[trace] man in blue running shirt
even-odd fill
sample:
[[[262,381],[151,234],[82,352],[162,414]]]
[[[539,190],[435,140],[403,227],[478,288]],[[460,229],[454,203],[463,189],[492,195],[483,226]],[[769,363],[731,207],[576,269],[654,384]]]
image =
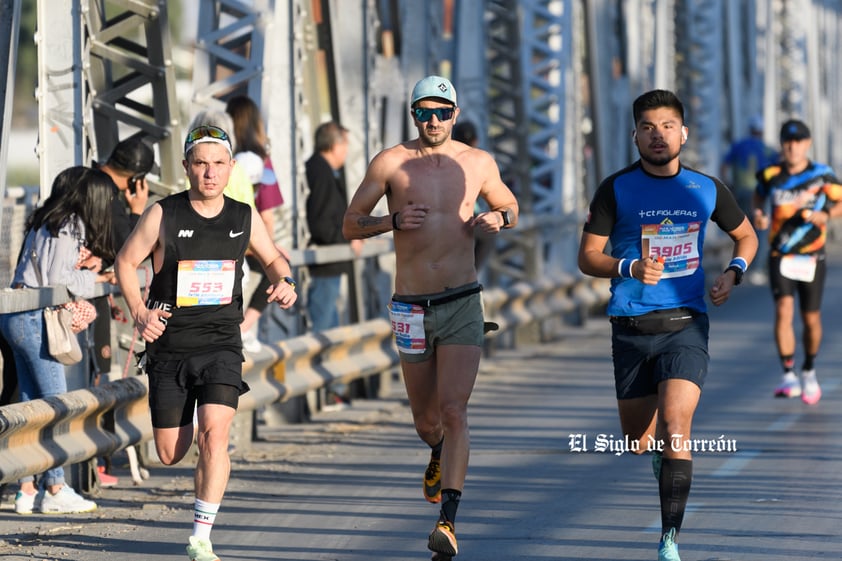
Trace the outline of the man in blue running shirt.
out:
[[[611,280],[611,296],[607,310],[612,326],[612,349],[618,410],[623,433],[631,440],[640,441],[639,451],[653,450],[653,465],[659,484],[662,526],[658,561],[680,561],[675,541],[681,526],[692,480],[692,455],[686,445],[691,438],[691,424],[709,365],[708,344],[709,325],[705,301],[705,277],[702,264],[706,227],[711,220],[735,241],[731,263],[710,287],[709,298],[716,307],[726,302],[754,257],[759,244],[753,228],[727,187],[720,180],[680,165],[679,154],[687,138],[682,102],[670,91],[656,90],[641,95],[633,104],[634,123],[633,138],[641,159],[604,180],[595,194],[581,240],[578,261],[582,273]],[[610,241],[610,253],[604,252]]]

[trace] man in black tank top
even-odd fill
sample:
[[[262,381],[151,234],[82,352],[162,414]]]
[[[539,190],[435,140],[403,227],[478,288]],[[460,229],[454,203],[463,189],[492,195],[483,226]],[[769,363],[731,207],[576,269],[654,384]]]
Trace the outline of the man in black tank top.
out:
[[[278,250],[255,210],[223,195],[234,162],[229,137],[222,129],[204,125],[186,135],[183,164],[190,183],[190,190],[164,198],[147,209],[117,257],[115,271],[139,335],[146,341],[146,371],[149,377],[149,399],[156,450],[163,464],[173,465],[186,456],[195,434],[200,456],[197,464],[193,534],[189,537],[187,550],[190,561],[219,561],[211,549],[210,532],[228,481],[230,461],[227,453],[230,428],[241,394],[249,390],[242,378],[242,345],[239,326],[243,319],[242,268],[246,250],[249,246],[264,268],[272,284],[267,291],[267,302],[277,302],[284,310],[292,306],[297,298],[289,264]],[[136,269],[151,254],[154,273],[147,302],[143,301]],[[195,406],[198,426],[194,428]]]

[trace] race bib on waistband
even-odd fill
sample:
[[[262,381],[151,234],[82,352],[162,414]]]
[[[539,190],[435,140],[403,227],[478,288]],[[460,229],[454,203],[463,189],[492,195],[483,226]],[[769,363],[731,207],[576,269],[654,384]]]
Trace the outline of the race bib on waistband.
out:
[[[231,303],[235,279],[236,265],[236,260],[185,260],[178,263],[176,307],[184,307],[206,305],[222,305]]]
[[[665,224],[643,225],[641,237],[643,257],[663,258],[664,268],[662,278],[673,278],[691,275],[700,267],[699,236],[701,225],[700,221],[682,224]]]
[[[807,255],[789,254],[781,256],[780,265],[780,272],[783,277],[793,280],[807,282],[812,282],[815,278],[817,259],[815,255]]]
[[[420,305],[391,301],[389,307],[389,311],[392,329],[395,336],[397,346],[400,352],[407,354],[422,354],[426,349],[426,341],[424,325],[424,308]]]

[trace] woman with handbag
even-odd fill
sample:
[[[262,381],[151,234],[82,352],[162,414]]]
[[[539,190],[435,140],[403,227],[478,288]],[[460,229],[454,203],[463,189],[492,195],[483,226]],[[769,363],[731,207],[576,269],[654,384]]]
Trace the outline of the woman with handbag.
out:
[[[102,259],[114,261],[111,219],[112,180],[104,172],[81,166],[66,168],[54,180],[50,196],[27,218],[25,237],[12,282],[12,288],[37,288],[64,284],[70,293],[77,298],[92,297],[96,282],[111,282],[114,273],[101,271]],[[50,352],[44,309],[38,309],[0,315],[0,331],[11,346],[18,375],[21,402],[65,393],[67,389],[64,365]],[[41,490],[36,490],[34,476],[23,477],[15,501],[15,513],[26,514],[38,511],[45,513],[65,513],[88,512],[96,509],[96,504],[83,498],[65,483],[63,467],[57,467],[46,471],[41,478]],[[82,300],[76,300],[74,333],[79,332],[93,317],[84,317],[89,311]],[[51,329],[57,325],[51,320]]]

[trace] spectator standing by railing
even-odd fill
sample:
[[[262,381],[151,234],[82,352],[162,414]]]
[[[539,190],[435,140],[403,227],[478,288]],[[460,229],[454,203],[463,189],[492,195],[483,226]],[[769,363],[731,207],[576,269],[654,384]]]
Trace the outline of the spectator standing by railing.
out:
[[[318,125],[314,135],[314,154],[306,161],[305,168],[309,191],[306,203],[307,221],[311,246],[348,244],[342,233],[342,225],[348,201],[344,172],[344,166],[348,151],[348,130],[334,120]],[[308,266],[309,277],[306,306],[310,329],[317,331],[323,331],[340,325],[339,308],[339,299],[343,274],[350,278],[353,274],[353,261],[333,262]],[[350,392],[348,386],[342,383],[332,383],[327,390],[327,403],[340,405],[350,402]],[[357,256],[361,255],[363,240],[350,240],[350,247]]]
[[[110,282],[114,274],[101,272],[102,261],[113,261],[111,214],[113,184],[107,174],[94,169],[78,166],[63,170],[55,179],[50,196],[27,219],[24,241],[12,282],[12,288],[36,288],[64,285],[73,296],[92,297],[97,282]],[[12,348],[18,375],[21,402],[62,394],[68,391],[64,365],[52,358],[48,350],[43,309],[0,315],[0,330]],[[15,513],[26,514],[38,511],[45,513],[75,513],[96,510],[97,504],[79,495],[65,483],[63,467],[48,469],[43,475],[37,490],[33,476],[20,479],[20,489],[15,498]],[[85,259],[92,254],[96,259]]]
[[[310,243],[315,246],[324,245],[348,244],[342,233],[342,225],[348,201],[343,169],[348,151],[348,130],[335,121],[320,124],[315,131],[314,153],[305,164],[309,192],[306,205],[308,227],[310,232]],[[340,325],[337,305],[342,274],[352,274],[351,261],[342,262],[310,265],[308,269],[311,277],[308,288],[307,307],[310,325],[313,330],[321,331]],[[363,240],[350,240],[350,246],[356,255],[360,254]]]

